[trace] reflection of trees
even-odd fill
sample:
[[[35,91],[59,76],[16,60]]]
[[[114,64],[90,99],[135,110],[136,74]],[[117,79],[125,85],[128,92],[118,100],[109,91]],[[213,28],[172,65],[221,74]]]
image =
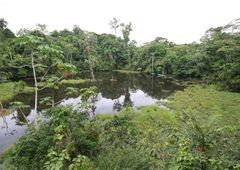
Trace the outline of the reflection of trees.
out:
[[[17,131],[15,130],[13,130],[9,129],[9,127],[8,122],[6,116],[1,116],[1,117],[3,121],[3,127],[2,125],[1,129],[5,129],[6,130],[5,135],[15,135],[13,134]]]
[[[103,98],[111,99],[114,100],[114,109],[119,110],[121,107],[132,106],[132,102],[130,96],[130,88],[132,92],[140,89],[151,97],[158,99],[165,98],[167,97],[176,90],[181,88],[170,80],[166,80],[168,79],[163,80],[159,78],[144,74],[127,74],[114,72],[112,73],[96,73],[96,77],[97,81],[95,82],[88,82],[78,85],[74,85],[74,87],[82,88],[84,87],[97,86],[97,92],[101,93]],[[15,101],[20,101],[27,105],[30,105],[32,109],[34,106],[34,94],[22,94],[15,97]],[[65,92],[66,86],[62,86],[57,90],[54,91],[54,102],[60,101],[66,97]],[[46,97],[53,94],[53,91],[50,89],[46,89],[39,92],[39,98]],[[80,77],[83,78],[89,78],[89,73],[82,73]],[[42,105],[38,105],[40,110],[47,108],[48,106]],[[122,104],[118,99],[122,96],[124,96],[124,101]],[[25,115],[29,115],[30,110],[24,111]],[[20,114],[18,119],[23,120]],[[76,97],[78,96],[73,96]]]
[[[3,106],[3,105],[0,101],[0,115],[3,121],[3,126],[0,128],[3,129],[5,128],[6,130],[5,135],[9,134],[13,134],[14,131],[10,131],[6,117],[9,113],[10,111],[8,109],[4,109]]]
[[[122,110],[123,106],[120,102],[119,99],[119,98],[115,100],[114,99],[113,110],[114,110],[118,112],[118,111]]]
[[[23,123],[28,123],[27,115],[28,116],[29,116],[31,112],[31,108],[29,106],[28,108],[24,108],[16,110],[17,116],[15,117],[14,115],[15,119],[16,117],[17,125],[25,124]]]
[[[104,75],[96,82],[96,86],[97,86],[99,92],[101,92],[103,97],[105,98],[112,99],[112,100],[117,99],[122,95],[123,95],[124,86],[123,84],[125,83],[125,79],[119,76],[117,76],[113,73],[114,74],[108,74],[104,73]]]
[[[10,109],[4,109],[2,104],[0,102],[0,115],[3,121],[3,126],[0,128],[6,130],[5,135],[11,134],[9,135],[15,135],[13,134],[17,132],[16,131],[15,129],[11,130],[9,127],[9,122],[7,121],[10,117],[12,121],[14,118],[14,122],[16,122],[16,125],[21,125],[27,123],[27,119],[26,117],[30,114],[31,110],[30,108],[26,108],[18,109],[15,111],[14,111]]]
[[[136,80],[137,83],[135,84],[137,89],[141,89],[144,93],[146,93],[150,96],[159,100],[160,99],[165,98],[172,94],[175,91],[181,89],[178,85],[172,82],[171,80],[165,79],[164,80],[157,77],[152,76],[143,74],[143,75]],[[142,82],[139,82],[140,81]]]
[[[124,97],[123,107],[132,107],[133,106],[133,102],[131,101],[129,89],[128,87],[125,92],[125,99]]]
[[[127,75],[126,80],[124,91],[124,98],[125,96],[123,104],[124,107],[131,107],[133,106],[133,102],[131,101],[129,89],[131,85],[133,88],[134,84],[132,80],[131,82],[132,79],[129,75],[128,77]]]
[[[114,73],[108,74],[105,73],[104,77],[98,82],[97,82],[96,86],[97,86],[99,91],[101,92],[103,97],[106,98],[114,100],[113,109],[117,111],[119,111],[124,107],[129,107],[133,105],[133,102],[131,101],[130,94],[130,88],[134,86],[134,83],[131,81],[132,79],[129,75],[125,74]],[[124,99],[123,103],[120,103],[119,98],[123,95],[124,95]]]
[[[165,98],[175,91],[176,90],[180,88],[179,86],[175,84],[171,81],[166,79],[164,80],[150,75],[142,74],[134,74],[112,73],[105,73],[101,76],[103,77],[97,76],[100,80],[95,84],[98,88],[104,98],[112,99],[116,99],[123,95],[125,96],[126,100],[126,102],[128,102],[130,98],[129,93],[129,89],[133,90],[131,91],[137,91],[135,90],[140,89],[145,93],[146,93],[150,96],[157,99]],[[113,79],[116,81],[111,81],[109,80]]]
[[[9,114],[9,113],[5,115],[4,115],[0,113],[3,123],[3,127],[2,125],[1,129],[5,129],[6,130],[5,135],[14,135],[17,131],[14,129],[10,129],[9,127],[9,123],[7,119],[8,119],[7,117],[11,118],[12,121],[13,119],[15,123],[14,124],[16,123],[16,125],[22,125],[27,123],[26,117],[30,114],[31,110],[32,109],[27,110],[27,112],[24,108],[24,110],[20,110],[12,112],[13,111],[8,111],[13,113]],[[0,111],[1,113],[1,108]]]

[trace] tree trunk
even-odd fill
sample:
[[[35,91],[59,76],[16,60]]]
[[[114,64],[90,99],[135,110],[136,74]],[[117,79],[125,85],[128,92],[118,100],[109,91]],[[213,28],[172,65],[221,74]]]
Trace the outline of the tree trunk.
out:
[[[92,80],[95,80],[95,77],[92,66],[93,65],[89,64],[89,69],[91,73]]]
[[[152,73],[154,73],[154,57],[152,57]]]
[[[69,61],[69,53],[67,53],[66,57],[66,61],[70,62]]]
[[[72,53],[70,56],[70,61],[69,61],[72,65]]]
[[[128,50],[127,49],[128,62],[129,67],[131,64],[131,60],[130,55]]]
[[[53,108],[55,104],[54,99],[54,90],[53,88],[52,95],[52,106]]]
[[[9,50],[9,54],[12,62],[13,59],[12,54],[10,50],[11,49],[7,49]]]
[[[37,112],[38,98],[38,85],[36,75],[35,67],[34,63],[34,59],[33,54],[31,54],[32,62],[32,66],[34,78],[35,88],[35,103],[34,110],[36,114]]]
[[[162,75],[165,75],[165,66],[163,66],[162,69]]]

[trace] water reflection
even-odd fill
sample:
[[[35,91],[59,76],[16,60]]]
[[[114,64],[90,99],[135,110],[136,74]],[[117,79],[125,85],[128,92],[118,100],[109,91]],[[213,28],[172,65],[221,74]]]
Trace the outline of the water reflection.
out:
[[[16,141],[16,139],[20,137],[25,134],[25,130],[27,129],[27,125],[21,122],[24,122],[24,119],[21,120],[21,114],[19,114],[15,111],[9,115],[1,116],[0,121],[0,152],[1,154],[3,150]],[[26,117],[30,120],[33,120],[34,116],[35,115],[31,113]]]
[[[134,106],[136,107],[144,105],[150,105],[155,103],[158,101],[157,99],[147,95],[141,90],[136,90],[132,91],[130,88],[129,91],[125,94],[120,96],[116,99],[110,99],[103,96],[102,93],[99,93],[98,96],[99,99],[97,103],[96,104],[96,113],[102,113],[100,114],[108,113],[112,113],[117,112],[121,110],[126,107],[130,107]],[[77,103],[81,102],[81,98],[79,97],[77,98],[71,98],[64,100],[61,104],[65,105],[70,104],[76,105]]]
[[[121,110],[126,107],[133,106],[150,105],[155,103],[159,100],[164,100],[172,93],[177,90],[184,88],[174,83],[170,80],[163,80],[159,78],[149,75],[137,74],[109,73],[100,73],[96,74],[97,82],[88,82],[78,85],[73,86],[79,88],[94,86],[97,86],[97,90],[99,99],[96,105],[96,113],[113,113]],[[27,125],[22,123],[25,122],[25,116],[30,121],[34,118],[34,114],[32,109],[34,108],[34,94],[22,94],[15,97],[14,100],[22,102],[31,107],[29,108],[22,109],[22,114],[20,111],[16,111],[8,115],[2,116],[0,123],[0,153],[10,144],[15,142],[15,140],[24,134],[27,127]],[[64,92],[67,86],[63,86],[56,90],[52,90],[48,89],[39,92],[39,98],[50,96],[54,96],[54,103],[61,101],[62,104],[75,104],[81,101],[80,97],[67,97]],[[91,74],[79,74],[78,77],[84,79],[89,79]],[[47,106],[43,105],[39,105],[38,111],[47,108]],[[6,109],[10,101],[3,104]]]

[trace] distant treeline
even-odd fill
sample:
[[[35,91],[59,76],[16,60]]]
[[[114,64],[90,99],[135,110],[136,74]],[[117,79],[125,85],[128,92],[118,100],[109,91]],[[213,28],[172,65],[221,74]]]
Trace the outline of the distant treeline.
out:
[[[201,39],[200,43],[183,44],[179,45],[168,41],[167,39],[159,37],[152,41],[140,46],[134,40],[130,40],[129,36],[132,30],[131,22],[127,24],[121,23],[115,18],[109,23],[115,34],[98,34],[82,30],[82,29],[75,25],[72,30],[67,30],[48,32],[45,25],[38,24],[36,29],[32,30],[22,29],[16,35],[7,27],[7,23],[4,19],[0,19],[0,79],[10,79],[23,78],[31,76],[32,72],[27,45],[21,45],[19,39],[29,34],[37,37],[41,37],[41,44],[50,44],[58,47],[62,51],[64,58],[63,60],[74,65],[81,71],[90,70],[91,72],[98,71],[109,71],[119,69],[138,71],[145,72],[168,75],[177,78],[190,78],[199,79],[209,83],[216,83],[229,90],[236,91],[240,91],[240,19],[235,20],[225,26],[209,29]],[[122,37],[116,35],[117,29],[121,29]]]

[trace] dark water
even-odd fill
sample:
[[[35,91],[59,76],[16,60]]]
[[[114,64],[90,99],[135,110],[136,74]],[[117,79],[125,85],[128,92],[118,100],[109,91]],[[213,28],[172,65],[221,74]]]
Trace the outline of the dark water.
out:
[[[166,79],[164,80],[160,78],[151,76],[152,75],[136,74],[112,73],[100,73],[96,74],[97,82],[87,82],[80,85],[75,85],[74,87],[82,88],[84,87],[97,86],[97,90],[99,98],[99,100],[96,105],[96,113],[102,114],[107,113],[113,113],[118,111],[126,107],[132,106],[135,107],[145,105],[150,105],[155,103],[160,100],[166,100],[167,97],[175,91],[183,89],[183,87],[176,84],[171,80]],[[20,123],[20,122],[24,121],[22,114],[15,112],[9,115],[0,117],[0,153],[6,148],[13,143],[21,136],[24,135],[27,126]],[[61,104],[75,104],[80,101],[80,97],[65,98],[64,89],[65,91],[66,85],[56,90],[46,90],[39,93],[39,98],[54,95],[55,102],[62,101]],[[15,101],[20,101],[26,104],[32,106],[28,109],[23,110],[24,113],[30,121],[34,118],[34,114],[32,109],[34,106],[34,94],[23,94],[15,97]],[[86,78],[90,78],[87,73],[79,75],[79,78],[85,79]],[[39,105],[39,110],[43,109],[46,107]],[[8,103],[3,103],[7,107]]]

